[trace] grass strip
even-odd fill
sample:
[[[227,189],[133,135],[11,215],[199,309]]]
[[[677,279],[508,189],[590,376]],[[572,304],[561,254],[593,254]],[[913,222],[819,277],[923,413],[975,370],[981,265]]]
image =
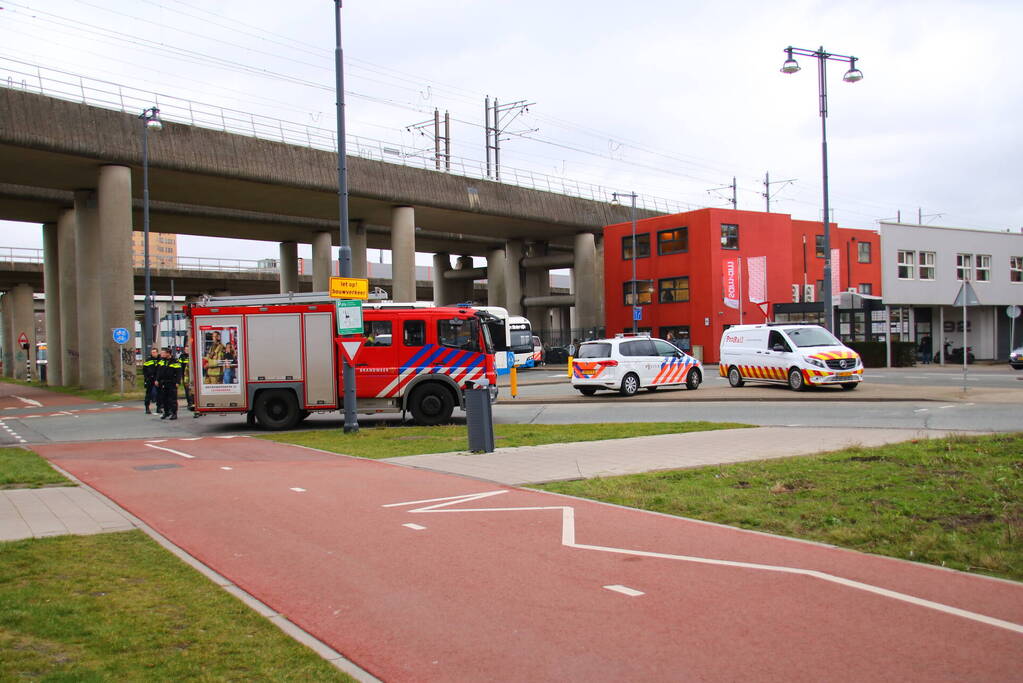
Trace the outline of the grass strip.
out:
[[[140,531],[89,536],[66,536],[0,543],[0,653],[0,680],[39,678],[49,680],[206,680],[344,681],[352,680],[157,545]]]
[[[124,395],[116,391],[112,391],[104,389],[86,389],[75,386],[51,386],[43,382],[19,380],[12,378],[4,378],[0,381],[6,383],[33,387],[62,394],[71,395],[94,401],[109,403],[130,400],[143,400],[145,394],[142,382],[141,375],[136,378],[135,386],[126,383]]]
[[[435,427],[391,426],[362,429],[356,434],[344,434],[341,429],[300,431],[265,435],[261,437],[274,441],[310,447],[332,452],[374,459],[423,454],[463,451],[468,447],[466,426],[444,425]],[[686,422],[667,422],[663,423],[620,423],[539,425],[495,424],[494,429],[497,448],[615,439],[662,434],[741,428],[750,426],[736,423]]]
[[[873,448],[854,448],[821,455],[548,484],[536,488],[628,506],[837,545],[851,549],[1023,581],[1023,433],[915,441]]]
[[[59,473],[42,458],[30,450],[14,447],[0,448],[0,488],[36,488],[55,485],[72,486],[77,485]]]

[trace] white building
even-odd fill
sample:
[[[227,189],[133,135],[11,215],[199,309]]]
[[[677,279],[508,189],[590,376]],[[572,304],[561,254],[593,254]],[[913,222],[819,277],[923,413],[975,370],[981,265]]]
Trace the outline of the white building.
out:
[[[963,347],[964,325],[962,308],[952,306],[964,282],[969,281],[981,305],[968,307],[965,327],[968,345],[978,359],[1008,358],[1010,325],[1015,323],[1015,345],[1023,344],[1023,321],[1009,318],[1005,310],[1012,305],[1023,305],[1023,233],[902,224],[882,222],[880,226],[883,301],[890,308],[892,340],[915,341],[935,354],[949,342],[954,347]]]

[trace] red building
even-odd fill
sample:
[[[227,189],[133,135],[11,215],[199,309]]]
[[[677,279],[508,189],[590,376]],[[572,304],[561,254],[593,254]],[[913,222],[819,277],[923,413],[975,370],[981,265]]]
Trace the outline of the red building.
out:
[[[639,220],[636,229],[636,292],[641,315],[637,328],[663,338],[671,338],[708,362],[717,362],[720,334],[729,326],[742,323],[794,320],[820,321],[823,317],[823,226],[818,222],[793,220],[790,215],[725,209],[702,209],[697,211]],[[832,225],[831,233],[834,291],[879,296],[881,279],[879,233],[869,230],[845,229]],[[633,318],[633,271],[631,222],[604,228],[605,316],[607,334],[631,331]],[[844,339],[869,338],[871,320],[861,297],[845,297],[846,304],[859,310],[840,311],[835,321]],[[843,297],[834,296],[836,307]]]

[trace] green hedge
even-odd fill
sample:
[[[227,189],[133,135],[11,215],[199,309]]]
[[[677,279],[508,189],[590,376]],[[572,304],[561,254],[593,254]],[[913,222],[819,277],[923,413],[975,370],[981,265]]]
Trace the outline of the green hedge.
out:
[[[847,346],[859,353],[863,362],[866,367],[886,367],[886,344],[882,342],[846,342]],[[907,367],[914,366],[917,361],[918,345],[914,342],[891,342],[892,354],[892,367]]]

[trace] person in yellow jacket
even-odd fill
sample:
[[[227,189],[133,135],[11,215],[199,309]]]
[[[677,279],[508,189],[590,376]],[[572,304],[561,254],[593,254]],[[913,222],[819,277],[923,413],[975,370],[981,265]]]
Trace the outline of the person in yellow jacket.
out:
[[[145,396],[144,402],[146,414],[151,414],[150,404],[156,403],[158,411],[160,406],[157,388],[155,385],[155,378],[158,364],[160,360],[160,355],[158,350],[155,346],[150,349],[150,357],[143,362],[143,376]]]

